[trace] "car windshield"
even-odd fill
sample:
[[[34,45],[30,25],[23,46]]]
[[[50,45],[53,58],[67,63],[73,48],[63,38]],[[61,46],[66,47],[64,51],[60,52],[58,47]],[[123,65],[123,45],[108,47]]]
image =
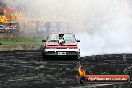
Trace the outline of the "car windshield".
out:
[[[63,37],[65,41],[75,41],[75,38],[73,34],[67,33],[66,34],[65,33]],[[59,34],[55,33],[51,33],[50,35],[49,33],[48,40],[51,41],[55,41],[59,40]]]

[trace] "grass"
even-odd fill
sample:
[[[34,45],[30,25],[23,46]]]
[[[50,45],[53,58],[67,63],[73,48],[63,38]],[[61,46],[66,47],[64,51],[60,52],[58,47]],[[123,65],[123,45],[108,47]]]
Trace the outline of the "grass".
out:
[[[41,39],[29,38],[1,38],[0,41],[0,45],[42,45],[43,43]]]

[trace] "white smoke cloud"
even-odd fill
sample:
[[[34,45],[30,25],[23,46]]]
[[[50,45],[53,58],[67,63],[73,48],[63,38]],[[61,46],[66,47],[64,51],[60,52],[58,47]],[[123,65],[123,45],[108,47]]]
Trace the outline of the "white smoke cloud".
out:
[[[130,0],[39,0],[35,1],[31,0],[13,0],[16,4],[17,6],[21,6],[21,8],[25,7],[26,9],[26,15],[29,17],[34,17],[41,16],[39,17],[46,16],[66,16],[75,18],[77,21],[81,21],[87,24],[84,28],[83,31],[78,33],[77,38],[81,40],[80,46],[81,50],[81,56],[97,54],[112,53],[127,53],[127,52],[131,53],[132,51],[132,38],[131,40],[132,34],[132,9],[131,4],[132,6],[132,1]]]
[[[78,35],[76,36],[81,39],[80,47],[82,50],[81,54],[82,56],[91,55],[101,54],[116,53],[132,53],[132,39],[131,41],[132,33],[132,21],[131,21],[132,19],[131,14],[132,16],[131,9],[127,3],[123,1],[117,1],[118,4],[113,7],[115,8],[108,12],[108,13],[103,20],[104,22],[99,25],[97,29],[94,29],[93,33],[81,33]],[[128,3],[129,0],[127,0]],[[124,4],[121,4],[122,3]],[[81,37],[82,36],[84,37]]]

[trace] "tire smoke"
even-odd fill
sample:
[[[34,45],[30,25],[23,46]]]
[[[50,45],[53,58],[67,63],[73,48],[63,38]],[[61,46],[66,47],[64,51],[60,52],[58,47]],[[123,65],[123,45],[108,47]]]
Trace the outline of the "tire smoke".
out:
[[[81,52],[81,56],[92,55],[98,54],[117,53],[131,53],[132,51],[132,38],[131,40],[132,34],[132,9],[131,4],[132,6],[132,1],[130,0],[39,0],[35,1],[29,0],[14,0],[14,4],[23,9],[24,9],[26,16],[31,17],[53,16],[57,16],[70,17],[74,18],[78,22],[82,22],[81,26],[77,33],[77,38],[81,40],[80,44]]]

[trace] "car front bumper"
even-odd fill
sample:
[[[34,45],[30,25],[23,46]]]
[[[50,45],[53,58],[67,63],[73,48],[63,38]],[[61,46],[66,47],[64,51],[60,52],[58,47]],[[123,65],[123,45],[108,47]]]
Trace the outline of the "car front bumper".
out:
[[[70,55],[75,55],[79,56],[80,54],[80,49],[44,49],[44,54],[47,55],[61,55],[65,56]]]

